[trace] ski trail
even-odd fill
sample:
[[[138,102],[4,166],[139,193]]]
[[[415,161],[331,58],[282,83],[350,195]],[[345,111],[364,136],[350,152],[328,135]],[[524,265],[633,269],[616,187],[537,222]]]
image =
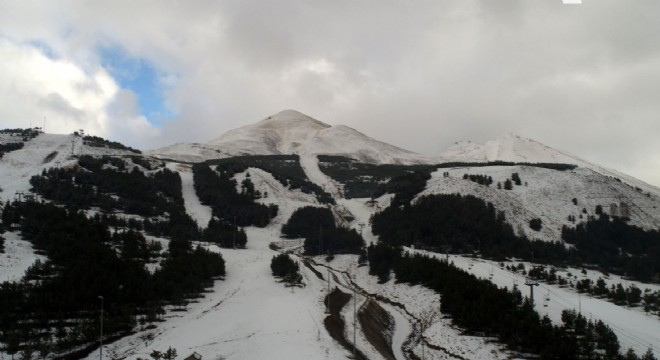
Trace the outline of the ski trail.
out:
[[[340,187],[330,178],[321,171],[318,164],[318,159],[316,155],[306,155],[300,154],[300,164],[310,181],[322,187],[327,192],[331,194],[335,199],[339,199],[343,198],[343,193]]]
[[[182,194],[186,211],[197,223],[200,227],[205,228],[211,219],[212,215],[212,211],[211,207],[202,204],[199,199],[194,188],[194,183],[192,169],[189,165],[173,163],[168,163],[166,168],[178,172],[180,176],[182,185]]]
[[[331,194],[333,198],[340,201],[344,198],[343,191],[337,183],[321,171],[318,164],[318,159],[316,155],[300,154],[300,164],[309,180],[314,183],[320,186],[327,192]],[[348,219],[354,219],[353,213],[340,202],[336,203],[338,204],[332,206],[331,209],[339,225],[345,226],[349,226],[352,221]]]

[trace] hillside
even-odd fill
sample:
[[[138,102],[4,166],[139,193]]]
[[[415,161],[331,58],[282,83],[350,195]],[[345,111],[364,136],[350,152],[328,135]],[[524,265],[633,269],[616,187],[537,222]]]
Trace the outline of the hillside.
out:
[[[419,196],[431,194],[454,194],[473,195],[493,203],[496,209],[506,212],[506,217],[520,235],[525,234],[528,238],[555,241],[560,239],[562,226],[574,227],[576,223],[584,222],[590,217],[596,215],[596,207],[601,206],[604,212],[610,215],[617,216],[621,215],[620,208],[625,207],[631,224],[647,229],[660,229],[660,197],[638,190],[627,184],[613,179],[587,168],[579,167],[573,170],[560,171],[530,166],[519,166],[493,166],[440,169],[434,172],[425,189]],[[464,174],[489,176],[493,179],[493,184],[486,186],[463,178]],[[515,173],[519,174],[521,185],[513,185],[511,190],[498,189],[497,184],[503,185]],[[543,226],[539,232],[529,228],[529,221],[537,218],[542,220]],[[569,216],[575,217],[574,221],[569,220]]]
[[[320,154],[349,156],[366,163],[395,163],[410,164],[430,161],[430,158],[373,139],[349,127],[341,125],[331,126],[293,110],[284,110],[259,122],[232,130],[205,144],[189,144],[181,143],[159,149],[148,151],[147,154],[155,157],[197,162],[210,159],[244,155],[278,155],[285,154],[316,155]]]
[[[508,133],[502,137],[480,144],[469,141],[463,141],[457,142],[439,154],[438,162],[486,162],[499,161],[533,163],[553,163],[574,164],[580,167],[589,169],[609,177],[618,178],[635,187],[639,187],[645,192],[651,192],[660,196],[660,189],[623,173],[591,163],[567,152],[555,149],[531,139],[521,137],[512,133]]]
[[[462,252],[431,246],[420,249],[413,238],[396,239],[407,246],[383,250],[369,245],[386,245],[388,237],[374,235],[380,214],[388,212],[409,217],[401,234],[416,233],[432,237],[433,228],[419,221],[440,222],[435,213],[408,214],[427,197],[446,194],[470,195],[491,205],[493,214],[503,214],[503,235],[510,226],[516,241],[542,240],[545,245],[554,242],[567,251],[583,245],[562,242],[562,228],[575,229],[599,218],[605,222],[646,234],[650,240],[629,253],[616,250],[616,256],[645,258],[660,227],[660,198],[656,188],[530,140],[510,135],[483,145],[460,143],[436,158],[423,156],[374,140],[349,127],[327,124],[288,109],[252,125],[233,130],[205,144],[178,144],[143,154],[102,138],[86,143],[80,135],[37,134],[31,139],[0,133],[1,143],[22,142],[22,146],[9,146],[0,160],[0,181],[3,210],[0,230],[6,252],[0,252],[0,360],[7,360],[33,351],[32,358],[60,358],[99,359],[98,296],[104,296],[105,339],[102,359],[148,359],[154,350],[176,348],[180,359],[196,352],[206,359],[353,359],[353,350],[361,359],[525,359],[554,350],[530,330],[508,335],[505,330],[478,322],[500,312],[488,310],[494,303],[521,296],[511,328],[524,326],[565,335],[566,351],[604,351],[608,330],[616,336],[620,354],[632,348],[639,357],[649,349],[660,357],[660,284],[637,281],[621,271],[584,263],[565,267],[543,263],[544,256],[486,258],[478,248]],[[462,284],[479,284],[468,297],[490,300],[461,317],[456,315],[460,296],[437,287],[438,282],[414,278],[447,266],[464,272]],[[329,241],[343,233],[361,237],[369,251],[312,256],[305,253],[306,242]],[[283,238],[282,228],[300,208],[324,208],[331,226],[319,226],[315,218],[303,219],[313,232],[300,239]],[[303,283],[291,287],[271,274],[271,258],[287,252],[297,264]],[[603,337],[588,344],[572,336],[580,330],[563,323],[563,310],[580,312]],[[438,262],[405,274],[406,267],[376,268],[387,261],[387,251],[408,257],[399,259],[401,265],[416,254]],[[63,294],[75,294],[62,315],[54,313],[49,296],[31,296],[33,290],[53,291],[50,282],[61,285]],[[470,224],[487,223],[457,207],[445,211],[465,214],[460,232],[470,235]],[[534,303],[526,303],[530,289],[524,285],[532,278],[538,282]],[[94,256],[101,256],[111,275],[95,264]],[[534,231],[529,221],[539,218],[541,227]],[[602,281],[607,292],[597,293],[596,282]],[[44,239],[63,245],[52,248]],[[236,239],[247,241],[236,247]]]

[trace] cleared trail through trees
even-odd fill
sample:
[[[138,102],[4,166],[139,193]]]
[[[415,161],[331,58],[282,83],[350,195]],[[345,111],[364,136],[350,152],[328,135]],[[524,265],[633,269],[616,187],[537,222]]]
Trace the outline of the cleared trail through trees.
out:
[[[203,205],[200,201],[195,190],[193,178],[192,167],[189,165],[173,163],[170,163],[166,166],[171,170],[178,172],[181,179],[182,187],[182,195],[186,211],[197,223],[201,228],[206,228],[212,216],[212,210],[210,206]]]
[[[336,199],[340,199],[344,197],[341,189],[335,182],[321,171],[318,163],[318,159],[316,155],[300,155],[300,164],[310,181],[322,187],[325,191],[329,193]]]
[[[322,187],[325,191],[329,193],[337,200],[344,198],[343,190],[341,188],[337,183],[321,171],[318,163],[318,159],[316,155],[300,155],[300,164],[309,180],[314,183]],[[339,225],[344,226],[348,226],[354,217],[346,207],[340,204],[336,204],[330,207]]]

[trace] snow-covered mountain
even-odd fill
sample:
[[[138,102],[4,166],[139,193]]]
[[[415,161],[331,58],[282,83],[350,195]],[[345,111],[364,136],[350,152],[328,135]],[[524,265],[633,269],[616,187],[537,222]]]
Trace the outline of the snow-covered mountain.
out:
[[[440,158],[450,161],[470,161],[479,162],[494,161],[498,160],[511,162],[550,163],[584,163],[584,161],[572,155],[549,147],[534,140],[521,137],[512,133],[507,134],[494,140],[489,141],[484,144],[480,144],[469,141],[461,141],[454,144],[440,154]]]
[[[461,141],[457,142],[439,154],[437,162],[484,162],[501,161],[521,163],[550,163],[573,164],[583,168],[587,168],[606,176],[618,178],[635,187],[639,187],[644,191],[660,195],[660,189],[621,172],[592,163],[565,151],[555,149],[532,139],[522,137],[512,133],[508,133],[498,138],[481,144],[468,141]]]
[[[320,154],[349,156],[361,162],[380,164],[384,163],[409,164],[431,162],[432,158],[411,152],[369,137],[352,128],[341,125],[332,126],[293,110],[284,110],[257,123],[231,130],[219,137],[205,144],[193,143],[180,143],[147,152],[150,156],[196,162],[210,159],[244,155],[272,155],[287,154],[316,155]]]
[[[246,249],[220,249],[216,245],[198,244],[214,252],[221,252],[227,264],[227,279],[215,282],[202,297],[187,305],[186,311],[169,312],[155,328],[139,327],[136,332],[105,346],[105,358],[145,359],[155,349],[177,348],[184,357],[195,351],[209,359],[251,359],[274,358],[301,359],[332,359],[349,357],[351,348],[339,344],[326,330],[324,297],[329,285],[355,297],[353,306],[346,305],[340,314],[346,325],[342,330],[346,338],[370,359],[391,359],[430,358],[506,359],[518,356],[491,338],[469,335],[452,324],[452,319],[438,315],[439,296],[428,288],[390,281],[381,285],[366,267],[359,267],[355,255],[339,255],[332,262],[320,257],[310,257],[300,268],[306,287],[287,289],[271,277],[269,263],[281,251],[299,249],[301,240],[283,240],[280,236],[282,226],[295,210],[303,206],[325,206],[313,195],[284,184],[265,169],[251,168],[234,175],[238,187],[249,176],[256,190],[267,195],[255,202],[278,205],[279,212],[265,228],[246,226],[248,241]],[[633,225],[648,229],[660,228],[660,190],[631,177],[590,163],[575,156],[511,134],[484,144],[465,142],[457,143],[438,156],[424,156],[378,141],[346,126],[332,126],[291,110],[286,110],[254,124],[235,129],[205,144],[181,143],[146,153],[164,160],[167,168],[180,174],[184,210],[203,229],[213,216],[212,209],[198,199],[191,165],[185,163],[250,154],[299,154],[304,176],[334,197],[333,211],[343,214],[344,225],[361,232],[367,244],[379,242],[366,225],[375,213],[387,206],[393,195],[388,194],[376,199],[344,199],[341,183],[320,170],[316,154],[344,155],[371,164],[424,164],[450,162],[485,162],[499,160],[517,163],[566,163],[578,165],[577,169],[562,171],[526,165],[470,166],[437,169],[419,196],[434,194],[470,194],[491,202],[498,211],[503,211],[516,231],[534,239],[559,241],[562,225],[575,226],[568,216],[585,221],[599,204],[607,214],[613,210],[612,204],[625,204]],[[534,306],[541,315],[547,314],[555,324],[561,322],[561,310],[581,308],[583,312],[612,326],[624,348],[633,347],[640,355],[649,347],[660,345],[660,322],[641,308],[617,306],[604,299],[578,294],[573,288],[542,283],[537,289],[544,296]],[[72,167],[78,163],[77,155],[112,155],[125,158],[133,167],[132,152],[84,145],[80,136],[40,134],[18,150],[6,153],[0,160],[0,200],[6,202],[30,191],[30,177],[50,167]],[[44,260],[18,230],[4,233],[6,253],[0,255],[0,281],[17,281],[36,260]],[[523,285],[524,278],[499,266],[496,262],[451,254],[451,262],[468,272],[504,287]],[[388,315],[390,326],[382,335],[393,354],[383,354],[367,331],[357,324],[357,335],[353,341],[354,306],[362,313],[370,302],[377,302]],[[595,280],[604,275],[594,270],[568,268],[559,271],[566,277]],[[608,287],[626,281],[644,290],[658,291],[660,286],[635,282],[612,275],[607,278]],[[504,183],[515,171],[524,183],[507,190],[497,188],[496,183]],[[463,178],[463,174],[491,176],[495,183],[487,187]],[[535,232],[529,228],[529,221],[536,218],[542,219],[543,229]],[[168,238],[149,236],[167,246]],[[86,359],[97,360],[97,352],[87,354]],[[10,359],[9,355],[0,351],[0,360]],[[302,265],[304,258],[296,255]]]

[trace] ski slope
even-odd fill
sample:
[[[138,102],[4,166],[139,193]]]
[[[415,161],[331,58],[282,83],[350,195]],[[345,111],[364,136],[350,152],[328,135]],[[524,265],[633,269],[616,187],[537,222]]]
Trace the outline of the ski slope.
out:
[[[579,294],[574,289],[541,282],[534,290],[535,309],[541,316],[546,315],[556,324],[561,324],[561,313],[564,309],[579,311],[586,317],[593,320],[601,320],[615,332],[619,340],[620,345],[623,352],[632,347],[639,356],[644,353],[650,348],[654,349],[656,357],[660,356],[660,320],[658,316],[645,314],[640,307],[631,307],[619,306],[605,300],[596,298],[585,294]],[[449,261],[459,268],[468,272],[480,278],[487,279],[499,287],[504,287],[510,289],[515,286],[522,292],[523,296],[530,296],[529,287],[525,286],[525,277],[518,273],[514,273],[502,268],[495,262],[487,260],[456,255],[449,255]],[[576,279],[590,278],[594,281],[604,275],[597,271],[589,270],[586,275],[581,273],[581,269],[570,268],[557,273],[565,277],[567,273],[573,274]],[[611,276],[607,284],[622,283],[633,284],[642,290],[649,289],[654,291],[660,289],[660,285],[654,285],[624,280],[616,276]],[[406,251],[423,254],[445,260],[445,255],[407,248]],[[529,269],[532,264],[523,262],[524,266]]]
[[[199,227],[204,228],[207,226],[212,217],[212,211],[211,207],[202,204],[197,196],[195,191],[193,175],[191,166],[187,164],[168,163],[166,168],[178,172],[182,183],[182,195],[186,211],[197,223]]]
[[[188,306],[185,312],[170,311],[155,329],[145,329],[104,347],[104,359],[147,359],[152,350],[178,349],[180,359],[196,351],[207,359],[349,359],[351,352],[332,339],[323,325],[328,277],[320,278],[310,268],[301,265],[305,288],[287,288],[271,276],[270,261],[279,252],[271,249],[270,244],[275,243],[301,261],[305,258],[299,253],[301,240],[284,240],[279,237],[281,227],[296,209],[303,206],[322,206],[313,195],[287,188],[265,170],[251,168],[235,175],[238,188],[249,173],[256,190],[265,195],[256,202],[278,205],[278,214],[266,228],[246,227],[248,237],[247,250],[208,248],[223,254],[227,269],[226,279],[215,283],[212,290]],[[483,146],[478,144],[460,144],[438,158],[425,157],[376,141],[350,128],[325,124],[293,111],[284,111],[256,124],[232,131],[207,144],[179,144],[152,153],[159,157],[192,161],[246,154],[299,153],[302,167],[309,179],[331,193],[338,203],[332,209],[343,218],[344,225],[360,231],[368,244],[379,240],[370,232],[369,219],[374,213],[388,206],[393,195],[385,195],[377,199],[344,199],[341,187],[318,170],[317,154],[338,154],[373,163],[404,163],[501,160],[536,162],[577,162],[573,156],[512,135]],[[503,211],[517,233],[544,240],[558,240],[562,225],[574,225],[567,220],[568,216],[593,215],[595,205],[601,205],[607,213],[612,202],[630,204],[631,224],[648,229],[660,228],[659,194],[654,187],[582,161],[577,169],[563,172],[527,166],[502,166],[441,169],[433,174],[421,196],[433,194],[471,194],[493,203],[497,209]],[[309,258],[311,268],[329,277],[330,285],[354,296],[341,313],[346,325],[343,336],[353,342],[353,300],[358,311],[372,298],[391,316],[394,326],[388,330],[394,359],[410,359],[412,354],[427,359],[506,359],[517,357],[491,338],[466,336],[438,311],[441,298],[434,292],[421,286],[398,284],[393,280],[381,285],[368,272],[368,266],[357,266],[357,255],[339,255],[329,262],[323,257]],[[562,309],[578,309],[593,319],[601,319],[615,331],[624,351],[631,346],[639,355],[651,346],[660,357],[660,319],[647,315],[641,309],[618,306],[604,300],[578,294],[573,289],[541,283],[535,290],[536,309],[558,324]],[[42,134],[26,143],[23,149],[8,153],[0,161],[0,200],[13,200],[19,192],[29,192],[29,178],[52,166],[73,166],[77,161],[71,154],[124,155],[121,151],[83,146],[78,138],[71,135]],[[16,232],[6,232],[6,254],[0,254],[0,281],[17,281],[36,259],[43,259]],[[518,287],[527,295],[524,278],[499,267],[495,262],[452,255],[449,259],[457,266],[479,277],[489,279],[498,286]],[[211,208],[202,204],[196,196],[190,164],[168,162],[167,167],[180,173],[185,209],[200,227],[205,227],[212,216]],[[371,360],[383,358],[357,323],[356,345]],[[518,172],[524,184],[510,191],[497,189],[495,184],[511,177],[512,172]],[[495,183],[488,187],[463,179],[465,173],[493,176]],[[595,280],[604,274],[589,270],[584,276],[579,269],[559,270],[564,277],[570,272],[574,280],[588,278]],[[544,226],[540,232],[531,231],[528,224],[532,218],[541,218]],[[659,290],[660,286],[635,283],[641,289]],[[610,275],[607,285],[627,281]],[[93,352],[86,359],[98,359],[98,352]],[[166,245],[166,239],[147,237]],[[613,180],[610,176],[620,177],[624,182]],[[51,161],[44,161],[56,151]]]
[[[492,203],[497,210],[505,212],[507,221],[512,225],[517,235],[525,235],[529,238],[550,241],[560,241],[562,226],[574,227],[575,223],[568,221],[568,215],[576,217],[576,223],[586,222],[589,216],[595,216],[595,207],[601,205],[604,212],[610,214],[610,204],[627,204],[629,210],[630,224],[646,229],[660,229],[660,199],[655,195],[649,195],[639,191],[625,183],[616,181],[590,169],[578,167],[574,170],[560,171],[530,166],[489,166],[485,167],[441,168],[434,172],[425,189],[417,197],[435,194],[451,194],[472,195]],[[505,180],[511,178],[512,173],[518,173],[523,184],[519,186],[513,185],[512,190],[497,189],[497,182],[504,184]],[[464,174],[492,176],[493,182],[489,187],[462,178]],[[537,232],[529,228],[529,221],[535,218],[541,219],[543,224],[541,231]],[[442,176],[444,172],[449,172],[449,177]],[[572,202],[573,197],[577,200],[577,206]]]

